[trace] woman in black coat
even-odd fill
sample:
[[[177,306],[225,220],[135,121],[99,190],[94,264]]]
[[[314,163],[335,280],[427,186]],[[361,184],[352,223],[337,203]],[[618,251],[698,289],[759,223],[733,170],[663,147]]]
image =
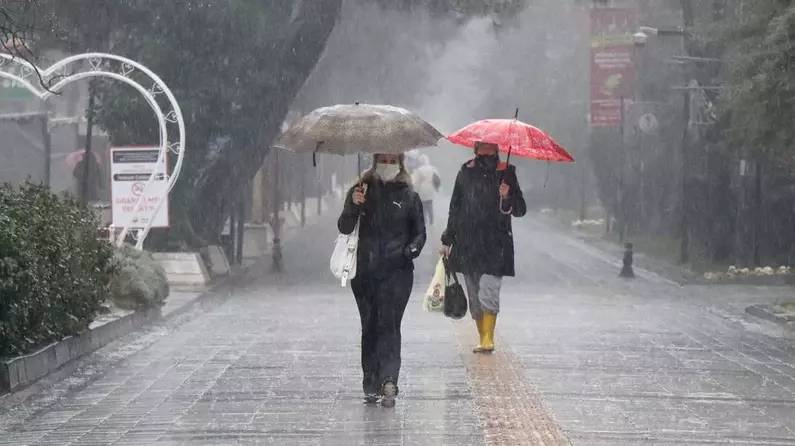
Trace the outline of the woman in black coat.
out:
[[[376,154],[372,168],[363,175],[361,184],[353,187],[348,193],[337,227],[341,233],[350,234],[360,220],[356,276],[352,279],[351,284],[360,315],[362,332],[361,345],[361,358],[364,377],[363,382],[366,403],[376,403],[380,397],[382,405],[389,407],[394,405],[401,362],[401,321],[413,286],[413,259],[419,255],[427,238],[421,201],[411,187],[410,178],[404,167],[402,155]]]
[[[478,142],[475,147],[476,157],[463,165],[457,176],[450,204],[447,228],[442,237],[443,253],[449,257],[450,268],[464,275],[469,301],[470,313],[475,321],[480,337],[480,344],[473,350],[477,353],[491,353],[494,349],[494,332],[499,306],[500,290],[503,276],[514,276],[514,248],[511,218],[525,216],[526,204],[515,173],[515,167],[499,161],[497,145]]]

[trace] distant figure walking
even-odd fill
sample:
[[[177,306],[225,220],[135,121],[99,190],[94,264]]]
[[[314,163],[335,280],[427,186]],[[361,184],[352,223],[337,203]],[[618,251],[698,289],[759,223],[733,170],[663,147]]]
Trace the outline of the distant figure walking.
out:
[[[363,174],[363,184],[354,186],[348,193],[338,224],[339,231],[344,234],[351,234],[359,220],[359,238],[357,256],[357,273],[351,284],[361,318],[361,357],[365,403],[372,404],[380,400],[384,407],[394,406],[401,363],[401,322],[413,285],[413,259],[418,257],[426,241],[426,234],[421,201],[412,188],[410,175],[405,170],[402,155],[376,154],[372,168]]]
[[[431,164],[427,155],[421,154],[418,158],[418,167],[413,171],[412,176],[413,185],[421,200],[427,224],[432,226],[434,220],[433,203],[441,185],[441,180],[437,171]]]

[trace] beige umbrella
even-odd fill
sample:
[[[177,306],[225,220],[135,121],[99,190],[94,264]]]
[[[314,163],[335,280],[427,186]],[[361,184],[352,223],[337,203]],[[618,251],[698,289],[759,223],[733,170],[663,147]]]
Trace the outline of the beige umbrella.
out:
[[[281,135],[273,147],[300,153],[330,153],[340,155],[366,153],[393,153],[398,154],[415,148],[435,146],[443,136],[438,130],[415,114],[403,108],[387,105],[356,104],[331,105],[317,109],[298,120]]]

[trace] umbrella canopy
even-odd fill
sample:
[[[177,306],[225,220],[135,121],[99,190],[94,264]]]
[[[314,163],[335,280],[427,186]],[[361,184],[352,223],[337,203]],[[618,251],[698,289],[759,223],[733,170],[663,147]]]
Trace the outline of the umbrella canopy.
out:
[[[497,144],[501,152],[509,153],[509,159],[511,154],[522,157],[546,161],[573,162],[574,158],[545,132],[531,125],[515,119],[485,119],[468,125],[447,137],[453,143],[468,147],[474,147],[476,142],[481,142]]]
[[[72,170],[84,159],[86,151],[82,149],[75,151],[71,152],[65,156],[64,161],[68,168]],[[99,162],[96,157],[92,152],[92,157],[98,165]]]
[[[431,125],[415,114],[405,109],[388,105],[350,104],[319,108],[300,119],[284,132],[276,142],[275,147],[301,153],[329,153],[341,155],[360,153],[393,153],[398,154],[419,147],[436,146],[438,141],[444,136]]]

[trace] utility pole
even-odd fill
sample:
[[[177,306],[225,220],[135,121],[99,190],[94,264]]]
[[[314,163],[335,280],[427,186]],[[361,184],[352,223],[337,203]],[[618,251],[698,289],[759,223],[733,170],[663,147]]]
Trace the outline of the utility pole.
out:
[[[688,263],[690,259],[689,250],[689,231],[687,189],[688,173],[689,135],[690,108],[691,96],[690,90],[685,90],[683,112],[683,130],[681,146],[681,162],[681,210],[680,233],[681,237],[680,250],[680,263],[684,264]]]
[[[625,117],[625,99],[622,95],[620,98],[620,125],[619,129],[620,143],[620,153],[618,187],[618,202],[619,222],[619,239],[622,244],[625,240],[628,222],[627,221],[628,213],[626,207],[625,175],[626,153],[626,147],[624,135]]]
[[[762,229],[762,215],[763,211],[762,196],[762,177],[763,171],[762,160],[762,156],[757,156],[755,163],[754,194],[754,223],[753,234],[754,232],[753,258],[754,266],[758,267],[762,265],[760,247],[761,243],[760,241]]]
[[[280,218],[282,203],[281,204],[279,165],[279,150],[271,149],[271,153],[273,157],[273,202],[272,206],[273,210],[271,225],[273,231],[272,254],[272,270],[279,273],[283,270],[281,244],[280,236],[281,230],[281,222]]]
[[[634,222],[638,231],[643,231],[646,227],[645,208],[646,210],[645,159],[644,130],[639,128],[639,119],[643,114],[642,104],[645,98],[642,80],[645,74],[645,65],[644,63],[646,44],[634,39],[633,46],[633,62],[635,69],[635,80],[633,84],[633,104],[635,112],[631,118],[634,122],[635,134],[637,142],[637,146],[635,147],[639,165],[639,191],[637,197],[637,209],[633,208]]]
[[[236,257],[236,253],[237,249],[236,245],[237,239],[237,228],[236,219],[237,215],[236,210],[236,203],[234,199],[229,200],[229,218],[228,216],[229,224],[229,250],[228,254],[230,263],[234,264]]]
[[[688,88],[684,95],[683,116],[682,120],[683,126],[682,142],[681,147],[682,152],[681,157],[682,164],[681,207],[682,213],[680,231],[681,236],[680,253],[680,263],[685,264],[690,261],[690,255],[689,210],[688,190],[687,185],[689,173],[689,154],[690,150],[689,143],[689,135],[691,99],[691,92]],[[693,45],[691,32],[694,25],[694,21],[691,0],[681,0],[681,5],[683,21],[683,48],[686,57],[690,55],[690,49]],[[691,74],[690,71],[690,65],[685,65],[685,85],[690,85]]]
[[[45,111],[41,118],[41,129],[44,148],[44,185],[49,188],[51,181],[51,162],[52,150],[51,137],[49,127],[49,114]]]
[[[245,216],[246,190],[250,188],[250,186],[247,181],[243,186],[241,193],[238,194],[237,205],[237,213],[236,220],[237,224],[236,237],[236,246],[237,246],[235,262],[238,266],[243,266],[243,257],[245,226]]]
[[[81,184],[81,198],[83,202],[87,203],[89,198],[88,196],[89,179],[91,170],[89,164],[93,162],[92,147],[95,100],[95,83],[92,79],[89,84],[89,96],[87,114],[86,141],[83,159],[83,174]]]

